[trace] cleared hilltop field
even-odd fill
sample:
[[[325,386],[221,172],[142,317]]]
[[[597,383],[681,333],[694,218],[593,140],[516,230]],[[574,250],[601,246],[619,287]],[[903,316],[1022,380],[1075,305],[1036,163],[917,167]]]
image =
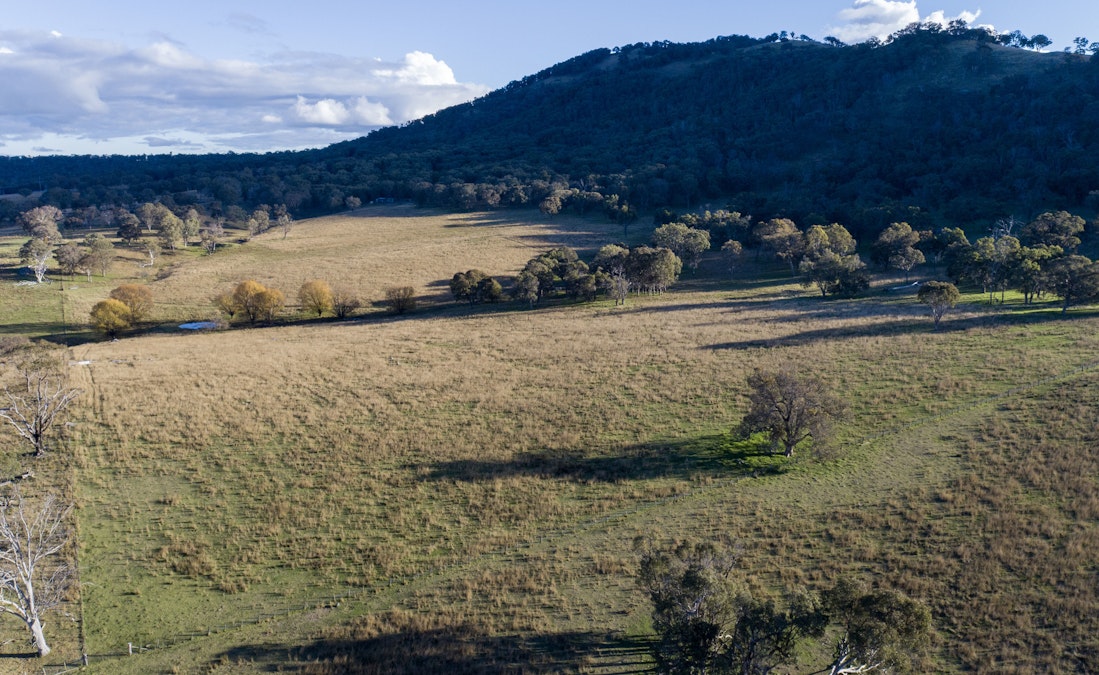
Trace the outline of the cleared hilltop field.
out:
[[[50,335],[67,324],[71,380],[84,391],[64,442],[79,531],[80,599],[69,608],[81,623],[91,672],[433,672],[635,672],[647,668],[648,604],[634,582],[634,538],[736,538],[745,552],[740,578],[763,588],[791,582],[819,588],[845,573],[903,591],[931,606],[936,631],[931,670],[1018,672],[1085,670],[1099,662],[1098,534],[1099,318],[1088,309],[989,310],[973,295],[936,330],[913,296],[872,292],[859,300],[823,300],[790,280],[781,267],[750,260],[732,277],[706,265],[663,295],[528,309],[515,303],[470,308],[449,301],[449,276],[474,267],[499,276],[514,274],[531,256],[562,243],[587,251],[620,238],[620,229],[583,220],[489,214],[449,216],[404,209],[369,210],[298,223],[286,239],[277,231],[207,257],[185,252],[145,272],[158,304],[152,320],[165,325],[212,316],[211,296],[248,277],[293,295],[303,281],[320,277],[377,301],[388,285],[412,285],[422,308],[398,318],[373,309],[360,318],[192,333],[163,328],[112,342],[93,340],[78,325],[114,285],[142,271],[135,261],[117,264],[112,277],[53,289],[15,286],[7,275],[0,293],[12,332]],[[745,409],[744,379],[753,368],[794,363],[830,382],[851,408],[827,453],[772,459],[729,435]],[[77,629],[68,628],[50,663],[80,658]],[[15,622],[0,624],[19,640]]]

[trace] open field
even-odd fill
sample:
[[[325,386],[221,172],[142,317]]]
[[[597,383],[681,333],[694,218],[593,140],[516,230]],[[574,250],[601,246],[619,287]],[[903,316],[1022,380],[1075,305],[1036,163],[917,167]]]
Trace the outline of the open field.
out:
[[[976,303],[949,314],[938,332],[910,294],[825,302],[768,266],[751,264],[734,279],[700,272],[662,296],[631,297],[624,308],[603,302],[522,309],[510,304],[471,309],[448,302],[446,282],[454,272],[476,267],[498,275],[513,274],[530,256],[561,243],[588,250],[619,238],[617,229],[585,221],[367,210],[363,214],[300,222],[284,241],[277,232],[212,256],[178,255],[148,279],[159,301],[156,322],[206,318],[211,295],[249,276],[293,295],[303,280],[322,277],[377,300],[387,284],[413,285],[428,306],[400,319],[373,310],[365,318],[191,334],[162,329],[113,342],[73,340],[71,378],[85,390],[64,442],[78,511],[83,642],[94,672],[264,672],[279,665],[291,672],[636,672],[646,666],[647,607],[632,578],[635,536],[698,539],[729,534],[743,545],[745,584],[820,586],[845,573],[902,590],[932,606],[937,635],[930,671],[1075,672],[1099,667],[1099,497],[1095,459],[1099,373],[1099,317],[1089,310],[993,312]],[[743,381],[752,368],[795,362],[832,383],[852,409],[827,452],[785,460],[763,456],[728,433],[744,410]],[[39,335],[62,320],[42,294],[16,304],[7,278],[0,299],[16,332]],[[13,289],[65,295],[66,317],[82,317],[133,265],[77,290]],[[48,662],[79,659],[79,637],[69,635]]]

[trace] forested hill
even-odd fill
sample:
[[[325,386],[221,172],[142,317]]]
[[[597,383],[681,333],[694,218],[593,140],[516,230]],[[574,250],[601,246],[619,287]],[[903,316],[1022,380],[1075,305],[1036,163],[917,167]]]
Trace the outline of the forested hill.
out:
[[[1004,45],[984,30],[913,27],[883,44],[842,45],[801,39],[725,37],[694,44],[647,43],[586,53],[467,104],[444,110],[421,120],[317,151],[278,154],[159,158],[52,158],[0,161],[0,185],[32,179],[109,200],[190,191],[222,208],[234,203],[285,203],[301,213],[336,208],[349,196],[365,202],[378,197],[408,198],[448,207],[476,208],[528,203],[587,209],[610,196],[642,213],[665,207],[683,212],[704,202],[764,217],[779,215],[849,223],[860,229],[920,215],[951,223],[988,222],[1011,213],[1024,217],[1045,209],[1094,210],[1099,183],[1099,57],[1065,53],[1043,54]],[[106,185],[92,174],[108,167]]]

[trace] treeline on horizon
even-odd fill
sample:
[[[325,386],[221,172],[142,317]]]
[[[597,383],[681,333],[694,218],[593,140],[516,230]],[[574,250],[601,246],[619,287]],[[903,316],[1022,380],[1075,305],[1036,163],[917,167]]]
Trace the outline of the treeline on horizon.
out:
[[[49,204],[65,209],[130,205],[157,200],[177,207],[199,206],[210,218],[261,204],[283,204],[297,216],[327,213],[380,199],[411,200],[421,205],[460,210],[537,206],[548,212],[604,210],[610,218],[624,221],[666,209],[686,213],[708,204],[754,214],[757,219],[785,217],[801,222],[845,222],[856,236],[869,236],[902,219],[918,229],[991,223],[1008,215],[1029,218],[1050,209],[1094,212],[1099,206],[1099,57],[1096,44],[1078,37],[1074,53],[1036,54],[1018,48],[1047,46],[1042,36],[998,35],[957,22],[946,28],[933,24],[916,24],[884,41],[852,45],[780,34],[759,38],[731,36],[693,44],[645,43],[589,52],[465,104],[320,150],[258,154],[0,158],[0,185],[6,193],[40,194],[36,201],[0,200],[0,221],[11,221],[30,205]]]

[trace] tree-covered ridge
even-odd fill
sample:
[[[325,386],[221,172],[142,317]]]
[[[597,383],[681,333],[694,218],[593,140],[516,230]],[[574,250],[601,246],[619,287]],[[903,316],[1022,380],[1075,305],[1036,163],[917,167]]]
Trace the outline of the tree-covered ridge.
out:
[[[62,207],[130,203],[170,194],[177,203],[202,203],[215,213],[232,205],[285,204],[295,213],[317,213],[379,198],[413,199],[423,204],[462,209],[553,203],[582,210],[594,195],[616,198],[616,208],[649,211],[665,207],[682,210],[717,199],[757,216],[848,223],[857,236],[902,219],[926,228],[934,217],[955,223],[988,222],[1010,214],[1032,216],[1043,210],[1092,208],[1099,195],[1099,168],[1091,160],[1099,144],[1099,59],[1086,53],[1040,54],[1021,49],[1034,40],[1015,33],[1002,36],[956,24],[947,29],[926,25],[903,30],[887,42],[853,45],[774,35],[758,39],[735,35],[692,44],[645,43],[588,52],[463,105],[321,150],[263,155],[235,155],[0,159],[0,185],[7,191],[45,189],[44,200]]]

